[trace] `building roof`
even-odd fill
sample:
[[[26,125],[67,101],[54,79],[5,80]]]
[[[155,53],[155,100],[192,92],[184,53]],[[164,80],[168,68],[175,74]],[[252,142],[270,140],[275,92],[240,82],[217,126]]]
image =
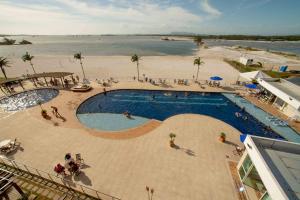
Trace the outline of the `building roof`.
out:
[[[300,86],[300,77],[292,77],[287,79],[285,79],[292,83],[296,85]]]
[[[2,85],[8,83],[12,83],[25,80],[27,79],[23,77],[18,77],[16,78],[11,78],[0,80],[0,85]]]
[[[1,80],[0,82],[0,86],[1,85],[8,83],[11,83],[19,81],[21,81],[33,78],[41,78],[45,77],[60,78],[64,78],[62,77],[73,75],[73,73],[69,72],[43,72],[45,73],[30,74],[24,77],[10,78],[5,80]]]
[[[253,79],[257,80],[255,79],[262,78],[269,78],[271,77],[261,71],[253,71],[251,72],[240,73],[240,77],[245,78],[247,80],[252,81]]]
[[[248,136],[244,142],[247,152],[250,157],[268,192],[272,199],[289,199],[300,200],[300,143],[293,143],[285,141],[266,138],[254,136]]]
[[[45,73],[40,73],[28,75],[28,78],[40,78],[45,77],[60,78],[71,75],[73,75],[73,73],[69,72],[43,72]]]
[[[296,85],[289,81],[284,79],[268,78],[262,78],[260,79],[259,80],[259,84],[268,90],[281,99],[294,107],[298,110],[300,109],[300,86]]]

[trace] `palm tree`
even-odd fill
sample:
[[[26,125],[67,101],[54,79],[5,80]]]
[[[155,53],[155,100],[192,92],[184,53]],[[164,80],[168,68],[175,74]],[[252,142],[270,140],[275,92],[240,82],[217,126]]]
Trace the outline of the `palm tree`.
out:
[[[36,72],[33,65],[32,60],[34,57],[35,56],[31,56],[27,51],[22,57],[22,59],[24,62],[29,61],[30,64],[32,68],[34,73],[36,74]]]
[[[75,53],[74,55],[74,59],[81,61],[80,62],[80,63],[82,70],[84,81],[86,78],[83,66],[82,61],[83,58],[80,51],[79,53]]]
[[[10,67],[9,63],[10,64],[11,63],[7,60],[8,59],[4,57],[0,57],[0,67],[3,74],[5,78],[6,79],[7,79],[6,70],[5,72],[5,67]]]
[[[139,63],[140,57],[138,55],[134,54],[131,58],[131,59],[132,62],[136,62],[137,64],[137,80],[139,80]]]
[[[194,39],[194,41],[199,47],[202,43],[203,45],[202,38],[200,36],[196,36]]]
[[[198,79],[199,69],[200,65],[204,64],[204,63],[201,59],[200,57],[196,58],[194,61],[194,65],[197,65],[198,67],[197,71],[196,82]]]

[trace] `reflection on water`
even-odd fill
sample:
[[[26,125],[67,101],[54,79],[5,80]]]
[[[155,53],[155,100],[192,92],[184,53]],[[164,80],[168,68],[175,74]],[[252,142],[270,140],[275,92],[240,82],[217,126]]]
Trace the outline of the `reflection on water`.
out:
[[[35,90],[32,90],[16,94],[8,97],[4,97],[4,98],[0,100],[0,108],[4,109],[8,111],[13,111],[22,110],[29,107],[32,107],[38,104],[39,102],[42,103],[46,102],[52,99],[58,95],[58,90],[54,89],[39,89]]]

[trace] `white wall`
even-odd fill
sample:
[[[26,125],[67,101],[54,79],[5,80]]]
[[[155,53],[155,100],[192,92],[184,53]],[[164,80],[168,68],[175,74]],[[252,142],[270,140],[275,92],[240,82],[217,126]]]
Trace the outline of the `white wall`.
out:
[[[251,137],[247,136],[246,140],[244,142],[247,152],[251,159],[255,167],[269,194],[272,199],[281,200],[287,200],[288,198],[287,196],[277,181],[276,178],[271,171],[268,166],[255,144],[251,138]]]
[[[300,102],[296,99],[292,97],[291,97],[282,91],[278,89],[272,85],[270,84],[266,81],[262,79],[259,79],[258,81],[261,86],[268,90],[276,96],[278,97],[293,107],[298,110],[300,107]]]

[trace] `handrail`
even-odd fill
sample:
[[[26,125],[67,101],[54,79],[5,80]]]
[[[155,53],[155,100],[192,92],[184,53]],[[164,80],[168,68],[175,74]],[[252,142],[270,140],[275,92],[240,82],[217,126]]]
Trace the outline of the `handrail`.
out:
[[[22,163],[17,162],[14,160],[2,157],[0,157],[0,164],[1,162],[5,164],[24,171],[42,178],[49,180],[49,179],[53,182],[55,182],[59,184],[62,184],[67,187],[73,189],[86,195],[94,197],[95,199],[104,200],[121,200],[121,199],[102,192],[96,190],[88,187],[81,184],[75,183],[71,181],[57,175],[37,169],[33,167],[31,167]]]

